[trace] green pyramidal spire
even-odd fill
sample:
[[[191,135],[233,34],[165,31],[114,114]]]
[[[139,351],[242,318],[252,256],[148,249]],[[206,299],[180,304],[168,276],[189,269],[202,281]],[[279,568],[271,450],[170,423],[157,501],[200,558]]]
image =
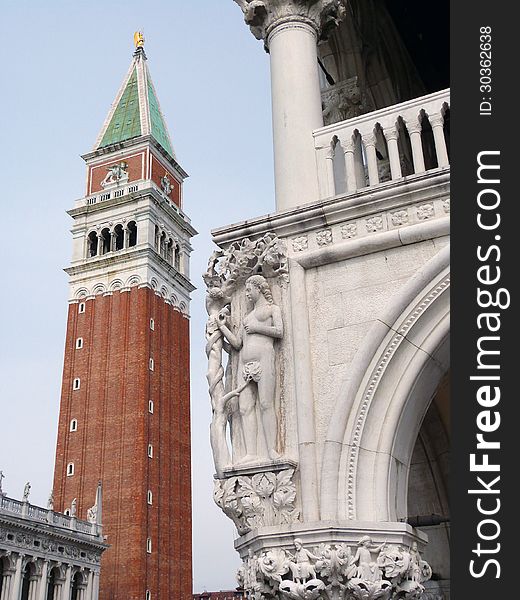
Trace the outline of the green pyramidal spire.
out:
[[[175,155],[166,125],[149,72],[143,47],[139,45],[134,54],[130,68],[111,108],[94,147],[96,150],[141,136],[151,135],[170,156],[175,159]]]

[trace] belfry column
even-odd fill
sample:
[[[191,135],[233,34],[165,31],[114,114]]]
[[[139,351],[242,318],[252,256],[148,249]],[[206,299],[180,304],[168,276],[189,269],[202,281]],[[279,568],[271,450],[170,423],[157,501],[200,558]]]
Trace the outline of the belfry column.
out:
[[[282,210],[318,200],[318,186],[316,162],[312,131],[323,126],[322,106],[318,72],[317,42],[346,15],[343,0],[235,0],[243,10],[246,22],[257,39],[263,39],[270,57],[276,200],[276,210]]]

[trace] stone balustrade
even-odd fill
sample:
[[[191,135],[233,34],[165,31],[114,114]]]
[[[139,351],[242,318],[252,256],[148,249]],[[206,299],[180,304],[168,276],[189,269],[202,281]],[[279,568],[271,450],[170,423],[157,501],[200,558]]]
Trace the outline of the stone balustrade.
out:
[[[26,501],[20,501],[0,495],[0,600],[98,600],[99,577],[101,554],[107,547],[104,541],[100,524],[85,521],[30,504]]]
[[[447,89],[403,103],[388,107],[318,129],[313,132],[317,159],[320,200],[342,194],[352,194],[391,181],[397,181],[429,171],[449,169],[449,157],[448,150],[450,91]]]
[[[56,527],[75,531],[89,535],[101,536],[101,526],[97,524],[81,520],[71,516],[56,512],[21,501],[4,496],[0,496],[0,516],[7,516],[12,515],[18,517],[22,517],[26,520],[39,522],[49,524]]]
[[[152,188],[165,201],[167,205],[185,221],[191,224],[191,220],[184,212],[184,211],[175,204],[153,180],[141,180],[139,181],[134,181],[126,185],[123,185],[115,189],[105,190],[99,192],[76,200],[74,208],[79,208],[86,205],[90,206],[98,204],[133,193],[139,192],[143,192]]]

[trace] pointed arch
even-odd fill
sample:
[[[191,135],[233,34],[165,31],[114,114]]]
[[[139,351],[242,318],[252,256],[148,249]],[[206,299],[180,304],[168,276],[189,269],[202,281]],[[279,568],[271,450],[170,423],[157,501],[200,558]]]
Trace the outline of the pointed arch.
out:
[[[369,521],[395,521],[407,516],[407,495],[408,471],[419,428],[437,387],[449,365],[449,247],[445,247],[425,265],[398,293],[389,307],[373,326],[358,351],[336,401],[324,446],[320,496],[321,518],[325,520],[355,519]]]

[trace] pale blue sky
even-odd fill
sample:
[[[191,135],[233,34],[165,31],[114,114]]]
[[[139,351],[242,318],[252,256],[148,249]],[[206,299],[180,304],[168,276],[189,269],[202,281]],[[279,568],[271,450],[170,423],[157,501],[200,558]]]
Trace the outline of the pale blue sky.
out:
[[[0,349],[0,469],[5,472],[4,489],[11,497],[21,497],[26,480],[32,482],[31,502],[45,506],[52,481],[68,293],[67,278],[63,270],[71,256],[71,220],[65,212],[84,193],[85,169],[80,155],[90,150],[132,58],[134,29],[144,28],[148,62],[179,162],[191,174],[185,186],[185,208],[197,230],[191,264],[193,282],[197,287],[192,304],[192,383],[194,570],[194,591],[234,588],[238,557],[233,548],[234,528],[212,501],[212,462],[208,438],[210,408],[205,379],[203,282],[200,278],[211,250],[209,229],[272,211],[274,203],[268,57],[243,23],[241,11],[232,0],[11,0],[0,0],[2,19],[3,86],[0,96],[2,255],[3,291],[0,297],[1,340]]]

